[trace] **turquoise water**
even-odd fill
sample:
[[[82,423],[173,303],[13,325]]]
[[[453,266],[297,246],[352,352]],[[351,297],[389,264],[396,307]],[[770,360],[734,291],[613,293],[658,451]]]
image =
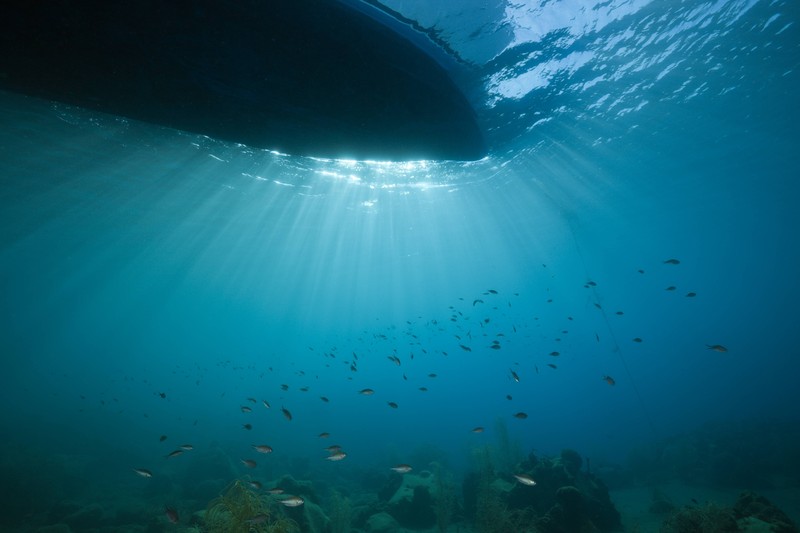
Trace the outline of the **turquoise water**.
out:
[[[492,152],[479,162],[376,162],[303,158],[272,153],[8,93],[0,93],[0,290],[4,469],[7,479],[33,480],[48,505],[6,508],[8,530],[34,531],[55,501],[131,500],[141,519],[169,527],[158,506],[177,504],[185,515],[204,508],[208,500],[180,492],[209,472],[211,497],[239,475],[271,481],[285,474],[357,493],[355,478],[419,458],[444,462],[458,481],[471,468],[473,451],[487,445],[498,450],[504,434],[522,451],[551,456],[571,447],[593,462],[624,465],[631,451],[712,424],[774,420],[782,424],[772,440],[796,447],[800,284],[798,135],[798,9],[796,3],[757,1],[502,4],[467,2],[429,9],[424,2],[386,2],[388,7],[434,32],[460,60],[452,73],[474,105]],[[800,459],[782,463],[786,486],[798,488]],[[323,446],[336,442],[348,453],[344,462],[327,462]],[[195,449],[168,461],[162,457],[185,442]],[[249,446],[264,441],[276,451],[259,458]],[[260,460],[254,472],[237,463],[248,456]],[[153,479],[139,479],[131,468],[152,469]],[[13,481],[6,502],[29,484]],[[222,455],[234,464],[227,472],[219,464]]]

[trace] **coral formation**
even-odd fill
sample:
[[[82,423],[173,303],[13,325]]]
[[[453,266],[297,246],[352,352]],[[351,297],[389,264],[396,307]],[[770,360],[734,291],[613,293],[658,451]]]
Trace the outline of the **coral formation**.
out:
[[[733,508],[733,512],[735,516],[740,523],[749,518],[754,518],[763,523],[768,524],[772,533],[797,533],[798,529],[784,512],[775,506],[764,497],[751,492],[744,492],[739,497]]]
[[[798,533],[798,529],[786,515],[762,496],[750,492],[746,492],[741,494],[733,508],[723,507],[713,503],[708,503],[701,506],[692,506],[686,507],[672,514],[665,522],[661,529],[661,533],[720,533],[739,532]]]
[[[498,474],[494,472],[487,450],[477,455],[478,473],[467,477],[463,486],[466,515],[474,515],[477,528],[483,533],[493,533],[503,531],[553,533],[572,532],[615,531],[621,529],[620,515],[612,504],[606,487],[590,473],[582,471],[583,460],[579,454],[572,450],[564,450],[557,458],[538,457],[532,453],[523,461],[517,464],[510,473]],[[512,474],[522,474],[536,481],[534,485],[516,482]]]
[[[732,533],[740,530],[732,510],[712,503],[708,503],[702,506],[685,507],[672,515],[665,521],[660,530],[661,533]]]
[[[291,533],[299,530],[294,522],[282,516],[274,517],[271,508],[271,503],[267,497],[259,495],[249,488],[241,480],[236,480],[217,498],[210,502],[204,516],[205,529],[210,533]]]
[[[435,500],[436,502],[435,509],[437,530],[441,533],[446,533],[450,523],[455,505],[455,500],[453,484],[450,476],[445,474],[442,466],[438,463],[434,463],[435,493]]]
[[[388,511],[403,527],[417,529],[430,528],[436,524],[436,515],[434,509],[434,501],[432,493],[433,476],[428,471],[423,471],[418,474],[404,474],[402,485],[388,503]]]
[[[394,533],[399,531],[400,527],[396,520],[392,516],[382,511],[381,513],[377,513],[370,516],[366,523],[366,531],[369,533]]]
[[[330,533],[349,533],[351,526],[351,507],[350,500],[335,490],[332,490],[329,502],[330,511],[329,515],[330,521]]]

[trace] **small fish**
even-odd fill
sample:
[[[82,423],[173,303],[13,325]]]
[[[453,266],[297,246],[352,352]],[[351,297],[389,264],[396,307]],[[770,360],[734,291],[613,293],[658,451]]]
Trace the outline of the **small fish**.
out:
[[[498,343],[494,343],[489,347],[492,349],[497,350],[501,349],[501,345]]]
[[[173,508],[166,506],[165,507],[165,515],[169,521],[173,524],[177,524],[179,521],[179,516],[177,511]]]
[[[597,286],[597,283],[593,281],[590,280],[586,282],[587,287],[588,286],[595,287]]]
[[[405,464],[400,464],[390,468],[392,471],[403,474],[406,473],[410,472],[412,469],[411,465]]]
[[[424,387],[419,387],[418,391],[419,390],[423,392],[427,392],[428,391],[427,387],[426,387],[422,386]]]
[[[616,311],[616,313],[615,314],[619,316],[623,316],[624,314],[624,312],[622,311]]]
[[[557,351],[553,351],[548,355],[556,357],[560,355],[561,354]]]
[[[292,415],[291,412],[282,406],[281,409],[282,412],[284,417],[289,421],[293,420],[292,419]]]
[[[726,347],[722,345],[717,344],[715,345],[706,345],[708,349],[721,353],[724,353],[728,351]]]
[[[387,405],[394,409],[396,409],[398,408],[398,404],[395,402],[390,401],[386,403],[388,404]]]
[[[332,453],[338,452],[342,449],[340,445],[331,445],[325,448],[324,448],[327,452]]]
[[[611,376],[606,375],[601,378],[605,381],[605,382],[612,386],[614,386],[616,382],[615,381]]]
[[[252,410],[249,406],[241,406],[240,408],[241,412],[245,413],[249,413],[253,411]]]
[[[263,486],[261,482],[253,480],[246,481],[251,487],[252,488],[256,490],[260,490]]]
[[[676,287],[674,286],[667,286],[669,287],[665,288],[665,291],[675,291],[676,289]]]
[[[498,291],[493,289],[490,289],[486,291],[491,294],[496,294],[494,295],[498,294]]]
[[[632,341],[637,343],[641,343],[642,341],[642,339],[638,337],[634,338],[633,337]]]
[[[246,467],[251,468],[251,469],[256,468],[257,465],[256,461],[249,459],[242,459],[241,461]]]
[[[528,417],[529,416],[525,413],[523,412],[519,412],[513,415],[513,416],[518,419],[527,419]]]
[[[686,297],[691,298],[696,297],[696,293],[694,292],[688,292],[686,295]]]
[[[328,438],[330,437],[330,433],[326,432],[323,432],[318,435],[318,438]]]
[[[470,431],[473,433],[482,433],[484,432],[484,428],[480,426],[477,426]]]
[[[171,452],[166,456],[164,457],[169,458],[170,458],[178,456],[184,453],[184,450],[180,449],[178,449]]]
[[[133,471],[138,475],[145,478],[152,478],[152,472],[146,469],[142,468],[133,468]]]
[[[166,397],[166,393],[162,392],[158,393],[158,395],[163,399],[167,398]]]
[[[347,455],[343,452],[336,452],[326,457],[327,460],[332,461],[340,461],[344,459]]]
[[[359,394],[364,395],[372,395],[374,394],[374,390],[369,388],[366,388],[359,391]]]
[[[557,369],[557,366],[554,364],[551,363],[547,364],[547,366],[553,368],[553,369]]]
[[[397,356],[393,355],[389,356],[386,357],[393,362],[398,366],[401,366],[401,361]]]
[[[297,496],[289,496],[279,501],[281,504],[287,507],[298,507],[303,505],[304,501],[301,497]]]
[[[665,264],[677,265],[681,262],[677,259],[672,258],[664,261],[662,262]]]
[[[435,373],[429,373],[428,376],[430,378],[436,378],[437,376],[437,374]]]
[[[534,486],[537,484],[536,483],[533,479],[526,475],[520,474],[515,474],[513,475],[521,484],[529,486]]]
[[[242,427],[246,430],[250,430],[252,429],[252,425],[248,423],[247,424],[243,424]]]
[[[513,369],[509,369],[510,372],[513,380],[518,383],[520,382],[520,379],[518,375]]]
[[[265,408],[270,409],[268,408],[272,408],[271,407],[268,401],[264,400],[262,400],[262,402]]]
[[[265,524],[270,516],[264,513],[260,513],[249,519],[245,520],[244,519],[244,523],[252,525]]]
[[[600,338],[598,333],[596,332],[595,331],[596,342],[600,342]]]
[[[270,446],[266,445],[251,445],[253,449],[257,451],[259,453],[266,454],[271,453],[274,451],[273,450]]]
[[[288,384],[281,384],[281,388],[283,391],[287,391],[289,387]]]
[[[460,348],[465,351],[470,352],[472,351],[470,347],[462,344],[459,344]]]
[[[510,401],[514,398],[510,395],[506,395],[506,399]]]
[[[328,398],[324,396],[320,396],[320,398],[323,402],[328,403],[329,403],[329,399]]]
[[[308,386],[305,386],[298,389],[302,392],[308,392],[309,388]]]
[[[165,441],[168,437],[165,435],[161,435],[159,439],[159,442],[161,442]]]
[[[646,272],[642,269],[638,269],[637,272],[641,274],[643,274]]]
[[[484,303],[483,300],[479,299],[475,299],[472,304],[474,306],[478,303]]]
[[[257,404],[257,400],[255,398],[249,397],[248,396],[247,401],[251,401],[250,402],[255,404],[256,402]]]
[[[274,495],[284,494],[284,489],[278,487],[274,487],[265,491],[269,494]]]
[[[183,444],[179,446],[179,448],[186,451],[190,451],[194,449],[192,444]]]

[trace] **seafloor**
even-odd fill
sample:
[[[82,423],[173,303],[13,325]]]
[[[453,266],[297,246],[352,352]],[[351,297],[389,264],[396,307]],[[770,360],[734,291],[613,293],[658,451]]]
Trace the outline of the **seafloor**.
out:
[[[127,463],[134,459],[118,452],[70,454],[5,443],[0,458],[1,532],[17,533],[208,532],[399,533],[604,533],[617,531],[667,533],[756,532],[793,533],[800,518],[800,431],[794,422],[759,422],[716,423],[633,449],[625,461],[616,463],[592,460],[569,448],[552,455],[521,451],[506,434],[494,444],[473,448],[470,466],[458,472],[448,464],[448,454],[428,444],[409,454],[415,466],[373,467],[344,459],[336,464],[345,468],[327,469],[331,462],[274,454],[270,467],[249,468],[219,445],[188,451],[165,471],[143,475]]]

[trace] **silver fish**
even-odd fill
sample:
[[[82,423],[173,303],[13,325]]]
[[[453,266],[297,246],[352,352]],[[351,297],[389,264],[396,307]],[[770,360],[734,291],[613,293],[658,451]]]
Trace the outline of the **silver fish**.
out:
[[[133,471],[140,476],[146,478],[151,478],[152,476],[152,472],[146,469],[140,468],[133,468]]]
[[[298,507],[303,505],[304,501],[301,497],[297,496],[289,496],[280,500],[281,504],[287,507]]]
[[[529,486],[534,486],[537,484],[536,483],[533,479],[526,475],[519,474],[514,474],[514,477],[522,484]]]

